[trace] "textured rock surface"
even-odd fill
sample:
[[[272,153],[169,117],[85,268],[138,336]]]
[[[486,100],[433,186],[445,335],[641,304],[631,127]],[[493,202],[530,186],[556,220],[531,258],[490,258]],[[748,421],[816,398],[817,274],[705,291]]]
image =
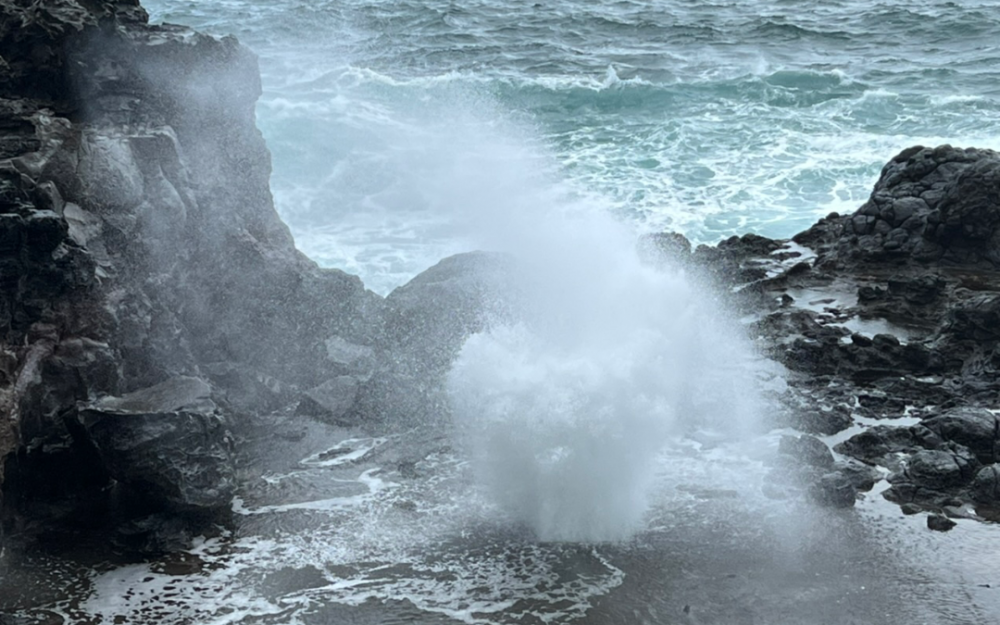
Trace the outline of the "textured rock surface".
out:
[[[700,246],[692,252],[675,234],[647,237],[641,247],[653,262],[675,258],[723,286],[737,309],[752,319],[748,329],[763,353],[787,367],[788,390],[773,397],[781,407],[775,421],[803,431],[831,435],[852,425],[863,425],[862,431],[835,446],[837,452],[893,473],[886,496],[912,507],[962,516],[979,500],[978,514],[998,518],[984,503],[992,499],[992,473],[986,469],[974,481],[979,465],[993,466],[1000,454],[1000,422],[992,412],[1000,385],[1000,155],[991,150],[920,146],[905,150],[886,164],[869,200],[851,215],[831,214],[789,241],[774,241],[755,236],[735,237],[714,247]],[[820,487],[811,455],[795,452],[815,495],[834,491]],[[882,475],[856,467],[842,474],[861,487]],[[791,439],[782,442],[786,452],[792,453]],[[887,421],[873,426],[871,419]]]
[[[440,383],[467,335],[511,314],[517,271],[505,257],[478,253],[448,258],[382,300],[351,275],[320,268],[299,253],[274,210],[268,186],[270,158],[253,118],[260,86],[255,57],[232,38],[215,39],[178,26],[152,26],[135,0],[0,0],[0,460],[0,483],[7,468],[16,476],[3,489],[20,501],[99,486],[111,478],[176,509],[218,509],[234,488],[229,429],[246,413],[282,408],[355,424],[442,417],[447,413]],[[818,439],[789,439],[784,450],[804,468],[805,492],[825,505],[847,506],[879,476],[868,464],[893,470],[891,497],[920,509],[950,509],[970,499],[989,504],[996,498],[997,420],[990,412],[1000,387],[1000,156],[992,151],[946,147],[908,149],[888,162],[869,200],[852,215],[831,215],[788,242],[750,234],[695,249],[679,234],[650,235],[640,243],[640,252],[653,263],[676,262],[724,287],[737,311],[756,318],[749,328],[764,353],[787,367],[789,390],[775,393],[778,424],[829,435],[867,419],[909,419],[906,426],[870,426],[835,449],[868,465],[835,462]]]
[[[467,337],[492,323],[508,319],[517,300],[515,263],[509,256],[496,253],[474,252],[448,257],[392,292],[386,299],[380,339],[377,344],[380,356],[376,373],[361,390],[356,414],[383,422],[398,419],[400,414],[420,421],[439,420],[449,412],[442,386],[445,376]]]
[[[79,406],[78,420],[80,424],[77,434],[96,449],[109,475],[121,484],[157,504],[162,503],[181,511],[217,511],[229,508],[235,491],[235,470],[232,453],[233,444],[228,434],[225,421],[210,398],[211,387],[199,378],[177,377],[146,389],[138,390],[121,397],[108,396]]]
[[[256,57],[231,37],[218,39],[173,25],[150,25],[137,0],[0,0],[0,416],[0,484],[22,504],[41,497],[60,498],[111,479],[173,509],[221,508],[233,493],[230,433],[255,413],[291,409],[331,421],[370,424],[446,414],[440,382],[467,334],[483,327],[485,309],[493,308],[506,262],[495,255],[476,253],[446,259],[385,299],[366,291],[358,277],[319,267],[300,253],[274,209],[269,188],[270,156],[254,121],[254,106],[261,89]],[[168,381],[198,379],[207,407],[157,405],[140,409],[129,402],[152,400]],[[11,468],[17,479],[3,482],[3,468]],[[87,478],[63,480],[63,472]]]
[[[78,405],[88,405],[87,422],[95,442],[105,422],[127,427],[160,428],[167,414],[182,415],[156,439],[177,446],[199,427],[213,440],[224,438],[225,424],[206,413],[159,410],[143,415],[94,418],[102,396],[120,397],[182,375],[209,379],[222,410],[267,408],[295,397],[295,388],[313,388],[351,369],[328,353],[327,341],[335,338],[362,347],[370,344],[381,299],[366,291],[358,278],[318,267],[295,249],[289,231],[276,214],[269,190],[270,156],[254,123],[254,104],[261,90],[255,57],[233,38],[216,39],[175,25],[152,26],[135,0],[1,2],[0,9],[0,286],[0,429],[0,457],[18,464],[18,475],[28,475],[60,455],[95,458],[79,449],[81,437],[72,432]],[[116,458],[103,457],[116,476],[142,454],[121,451],[115,439]],[[188,494],[170,494],[164,481],[157,486],[172,503],[182,503]],[[193,479],[179,472],[179,485]]]
[[[868,201],[853,215],[828,220],[796,237],[797,241],[819,245],[821,256],[836,256],[842,260],[881,263],[912,259],[920,262],[995,267],[1000,263],[999,231],[1000,219],[1000,154],[990,150],[957,148],[945,145],[934,148],[914,147],[903,151],[886,164]]]

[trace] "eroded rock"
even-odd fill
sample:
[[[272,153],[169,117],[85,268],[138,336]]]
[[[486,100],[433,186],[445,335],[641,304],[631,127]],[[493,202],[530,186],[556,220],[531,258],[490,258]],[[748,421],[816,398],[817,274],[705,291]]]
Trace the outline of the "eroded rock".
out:
[[[79,412],[80,436],[95,447],[110,476],[142,497],[180,511],[221,511],[229,508],[236,487],[232,451],[232,441],[224,419],[216,410],[209,385],[197,378],[177,377],[160,384],[118,397],[107,397],[81,405]]]

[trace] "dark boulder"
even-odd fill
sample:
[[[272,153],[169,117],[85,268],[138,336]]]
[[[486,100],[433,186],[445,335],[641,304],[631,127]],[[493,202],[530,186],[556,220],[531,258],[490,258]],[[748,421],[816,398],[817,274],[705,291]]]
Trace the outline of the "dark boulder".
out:
[[[966,449],[960,448],[952,450],[921,450],[907,458],[902,476],[890,476],[890,482],[899,481],[906,481],[933,490],[945,491],[950,488],[965,485],[973,478],[979,466],[977,462]]]
[[[235,480],[231,438],[223,418],[210,398],[211,388],[198,378],[178,377],[155,386],[118,397],[107,397],[81,405],[78,419],[81,436],[85,436],[87,444],[93,445],[111,477],[142,498],[181,512],[213,512],[229,509],[235,489]]]
[[[816,468],[831,468],[834,464],[834,457],[826,444],[814,436],[803,435],[798,437],[788,436],[782,436],[779,443],[778,453],[788,456],[803,465]]]
[[[840,235],[835,252],[839,258],[867,262],[881,262],[912,258],[921,262],[938,261],[966,265],[1000,265],[998,240],[1000,220],[1000,155],[990,150],[962,149],[946,145],[935,148],[914,147],[903,151],[885,166],[868,201],[852,215],[842,218]]]
[[[899,503],[910,502],[932,507],[939,507],[955,501],[953,493],[959,492],[972,481],[980,466],[971,452],[963,447],[952,444],[948,448],[936,450],[921,450],[908,457],[905,461],[902,469],[890,475],[887,480],[893,485],[884,494],[886,498]]]
[[[949,531],[955,527],[957,523],[943,515],[939,514],[930,514],[927,519],[927,528],[934,531],[945,532]]]
[[[991,464],[980,469],[973,481],[971,487],[971,493],[974,500],[981,503],[995,505],[1000,504],[1000,465],[995,464]]]
[[[858,491],[868,491],[872,489],[877,481],[883,476],[875,467],[850,459],[837,461],[835,464],[836,471],[843,474]]]
[[[880,425],[871,427],[834,446],[835,451],[869,464],[888,464],[888,456],[901,452],[914,452],[921,449],[939,449],[944,441],[936,434],[924,426],[898,427]]]
[[[1000,421],[994,414],[983,408],[963,408],[954,409],[923,420],[922,425],[934,432],[946,441],[953,441],[970,449],[981,464],[990,464],[997,462],[1000,445]]]
[[[857,497],[857,490],[849,477],[842,472],[836,471],[824,474],[810,484],[808,491],[811,498],[820,505],[837,508],[844,508],[851,507],[855,504]]]

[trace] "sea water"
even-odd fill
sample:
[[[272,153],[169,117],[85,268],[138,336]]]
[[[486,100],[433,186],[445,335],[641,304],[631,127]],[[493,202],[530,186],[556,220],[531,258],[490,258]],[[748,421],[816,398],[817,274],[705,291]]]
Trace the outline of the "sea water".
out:
[[[468,179],[468,163],[492,154],[498,140],[531,149],[534,164],[638,232],[676,230],[697,242],[713,243],[728,235],[754,232],[773,237],[789,237],[831,211],[852,211],[866,199],[882,165],[897,152],[914,144],[1000,147],[1000,9],[992,0],[755,0],[553,1],[511,0],[429,1],[321,0],[155,0],[145,3],[153,20],[187,24],[217,34],[235,34],[260,56],[264,89],[257,120],[274,155],[273,189],[278,210],[290,225],[300,247],[318,262],[359,274],[371,289],[384,294],[446,255],[471,247],[452,217],[511,192],[484,174]]]
[[[418,429],[381,436],[300,420],[305,436],[296,444],[268,435],[233,507],[235,527],[196,539],[190,550],[143,562],[115,563],[102,543],[9,550],[0,605],[40,623],[472,623],[931,624],[991,622],[999,612],[994,527],[963,521],[948,535],[925,532],[922,517],[904,517],[875,491],[850,511],[830,511],[765,497],[760,487],[781,433],[755,431],[762,385],[780,392],[780,375],[753,352],[705,287],[678,268],[642,266],[631,249],[636,233],[670,229],[702,243],[745,232],[787,237],[831,210],[850,211],[862,202],[887,158],[914,143],[1000,147],[1000,9],[985,1],[549,2],[482,0],[447,2],[148,1],[153,18],[238,37],[259,54],[265,87],[257,118],[275,158],[272,184],[278,209],[304,251],[320,263],[358,273],[372,289],[384,294],[449,253],[481,248],[509,251],[523,264],[529,311],[519,322],[497,325],[467,341],[449,377],[456,431]]]

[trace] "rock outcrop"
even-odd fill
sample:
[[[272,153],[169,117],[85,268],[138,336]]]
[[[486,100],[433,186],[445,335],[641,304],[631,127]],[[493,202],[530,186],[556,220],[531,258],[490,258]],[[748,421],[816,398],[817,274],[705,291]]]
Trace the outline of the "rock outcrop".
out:
[[[210,37],[179,26],[152,25],[136,0],[0,0],[0,478],[5,508],[15,513],[34,500],[121,490],[148,511],[204,516],[226,511],[237,486],[233,444],[242,417],[274,410],[352,425],[435,419],[448,413],[441,384],[465,337],[515,313],[517,271],[510,258],[477,252],[446,259],[384,299],[367,291],[357,277],[317,266],[298,251],[271,203],[269,154],[253,119],[261,86],[255,57],[234,39]],[[695,249],[680,235],[665,233],[644,238],[639,252],[652,262],[679,263],[725,288],[739,312],[756,317],[750,328],[762,352],[786,366],[791,390],[774,396],[783,409],[778,422],[815,434],[835,434],[861,419],[888,419],[839,444],[833,457],[819,438],[787,438],[781,451],[804,474],[798,490],[826,506],[849,507],[887,471],[887,496],[908,506],[954,516],[986,514],[1000,503],[1000,422],[992,412],[1000,377],[1000,156],[993,151],[945,147],[907,149],[887,163],[870,199],[851,216],[831,215],[787,242],[750,234]],[[170,522],[130,519],[123,532],[138,536]]]
[[[1000,452],[1000,422],[993,412],[1000,385],[1000,153],[943,146],[935,148],[913,147],[897,155],[884,168],[869,200],[850,216],[832,214],[789,241],[774,241],[754,235],[735,237],[714,247],[702,246],[692,252],[673,235],[647,238],[645,246],[696,269],[732,292],[735,307],[756,318],[749,329],[765,353],[787,367],[791,391],[774,399],[785,405],[782,422],[816,434],[836,434],[861,418],[885,420],[885,425],[870,426],[837,446],[835,451],[869,465],[889,469],[887,497],[902,504],[955,516],[983,515],[995,517],[995,468]],[[799,458],[802,472],[815,477],[815,460],[823,456],[811,439],[783,441],[783,451]],[[812,479],[814,496],[832,505],[849,500],[828,476],[828,484]],[[906,418],[906,425],[893,425],[893,420]]]
[[[235,492],[235,473],[233,465],[233,442],[228,434],[225,420],[210,397],[212,388],[199,378],[178,376],[154,386],[119,397],[106,396],[78,406],[77,422],[68,426],[79,431],[78,438],[91,442],[109,476],[144,500],[181,512],[210,512],[229,507]]]
[[[280,409],[335,422],[379,424],[444,414],[441,381],[466,336],[484,325],[483,312],[496,297],[504,259],[480,252],[447,259],[384,299],[366,290],[358,277],[320,267],[300,253],[275,210],[269,189],[270,155],[254,122],[254,105],[262,89],[255,56],[232,37],[215,38],[175,25],[151,25],[137,0],[0,0],[0,483],[12,510],[38,499],[106,491],[109,482],[147,502],[142,508],[201,514],[228,510],[235,487],[232,442],[247,417]]]
[[[174,25],[151,26],[137,0],[41,1],[1,0],[0,5],[0,403],[0,456],[19,478],[4,489],[30,499],[38,493],[39,466],[72,465],[99,483],[109,475],[123,485],[154,484],[163,502],[182,507],[226,507],[232,490],[227,424],[215,409],[160,407],[138,412],[108,408],[111,397],[134,398],[180,376],[200,379],[222,412],[266,410],[297,398],[299,391],[354,372],[349,364],[330,356],[329,342],[366,347],[373,339],[382,299],[365,290],[359,279],[336,270],[322,269],[296,250],[289,232],[274,210],[269,189],[270,156],[253,120],[260,84],[255,56],[232,38],[217,39]],[[191,452],[160,463],[134,447],[141,440],[169,455],[169,449],[192,446]]]

